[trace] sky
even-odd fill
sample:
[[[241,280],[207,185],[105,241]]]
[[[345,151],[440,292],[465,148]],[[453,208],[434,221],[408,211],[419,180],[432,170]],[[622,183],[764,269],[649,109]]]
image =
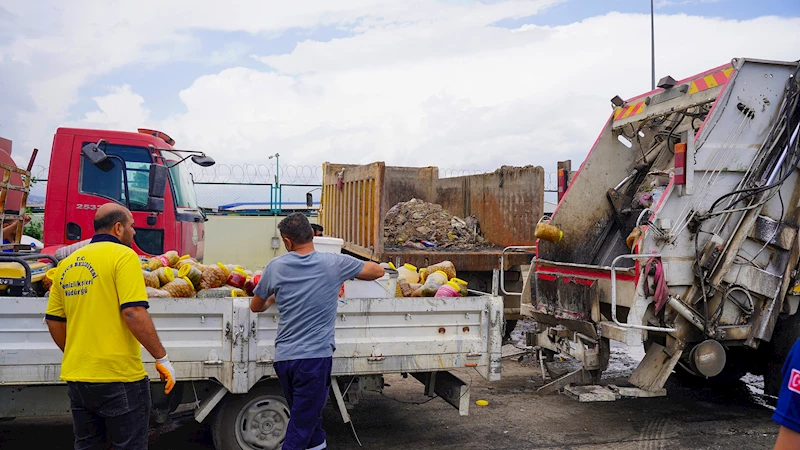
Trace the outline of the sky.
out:
[[[612,111],[609,99],[617,94],[628,99],[650,88],[650,3],[645,0],[356,0],[240,1],[225,5],[209,0],[137,1],[39,0],[35,1],[0,0],[0,136],[14,140],[14,159],[24,163],[35,146],[41,150],[37,164],[47,165],[53,134],[58,126],[126,130],[142,127],[163,130],[177,141],[177,148],[203,150],[222,164],[272,164],[267,156],[280,152],[282,165],[318,166],[323,162],[430,166],[459,170],[488,171],[503,165],[540,165],[552,173],[558,160],[572,159],[574,168],[580,164]],[[800,60],[800,3],[796,0],[655,0],[656,75],[681,79],[740,57],[785,60]]]

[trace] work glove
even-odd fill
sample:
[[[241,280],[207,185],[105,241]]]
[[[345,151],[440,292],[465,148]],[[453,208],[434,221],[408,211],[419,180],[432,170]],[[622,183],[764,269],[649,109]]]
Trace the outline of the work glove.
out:
[[[159,373],[161,381],[166,381],[165,391],[164,389],[165,394],[169,394],[175,385],[176,374],[175,370],[170,361],[167,354],[163,358],[157,359],[155,364],[156,368]]]

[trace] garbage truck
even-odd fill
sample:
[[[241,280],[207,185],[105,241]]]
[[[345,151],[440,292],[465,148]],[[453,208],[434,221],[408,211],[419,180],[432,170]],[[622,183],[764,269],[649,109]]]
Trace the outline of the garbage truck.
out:
[[[557,352],[582,360],[583,369],[569,375],[585,383],[596,381],[608,364],[610,340],[645,346],[646,354],[629,379],[631,384],[645,391],[660,391],[674,371],[721,383],[741,378],[746,372],[764,375],[766,394],[778,395],[782,364],[790,347],[800,335],[800,274],[797,267],[800,260],[800,186],[798,182],[800,107],[799,63],[737,58],[724,65],[679,81],[668,76],[661,79],[656,90],[626,100],[614,96],[612,113],[549,221],[540,223],[536,257],[526,278],[523,295],[524,312],[538,323],[529,340],[550,356]]]

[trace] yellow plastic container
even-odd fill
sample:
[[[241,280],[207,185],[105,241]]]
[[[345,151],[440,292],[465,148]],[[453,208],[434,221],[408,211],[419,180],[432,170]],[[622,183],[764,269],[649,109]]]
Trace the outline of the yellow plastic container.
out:
[[[411,283],[418,283],[420,277],[416,267],[410,264],[405,264],[397,269],[398,275],[398,279],[402,278]]]
[[[535,233],[535,237],[541,239],[551,242],[556,243],[562,240],[563,236],[563,232],[556,226],[544,223],[540,223],[536,225]]]
[[[447,274],[442,271],[437,271],[432,273],[427,277],[425,282],[423,286],[421,294],[425,297],[433,297],[441,286],[448,282]]]
[[[449,281],[457,283],[456,284],[459,286],[460,290],[460,295],[463,297],[468,295],[468,282],[464,280],[457,278],[453,278]]]

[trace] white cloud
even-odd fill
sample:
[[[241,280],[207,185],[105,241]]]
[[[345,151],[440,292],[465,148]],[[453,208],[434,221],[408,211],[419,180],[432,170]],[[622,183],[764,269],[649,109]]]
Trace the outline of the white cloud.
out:
[[[655,8],[659,8],[675,6],[680,6],[693,4],[712,3],[717,3],[723,0],[657,0],[654,5]]]
[[[99,74],[119,70],[141,70],[137,64],[155,65],[175,58],[196,59],[199,46],[194,30],[244,31],[260,35],[295,28],[340,27],[353,36],[325,42],[306,40],[286,54],[256,56],[264,68],[233,67],[198,78],[178,94],[187,111],[157,122],[148,114],[147,101],[127,86],[113,88],[109,94],[94,99],[98,106],[74,125],[129,129],[148,125],[174,136],[180,148],[204,149],[221,162],[263,163],[267,155],[280,151],[282,163],[317,165],[324,161],[365,163],[384,159],[390,164],[425,165],[491,170],[502,164],[541,164],[551,171],[557,160],[571,158],[578,164],[584,157],[611,111],[609,99],[616,94],[627,97],[649,90],[649,15],[613,13],[558,27],[527,26],[511,30],[492,25],[502,19],[529,16],[556,1],[506,1],[488,4],[460,2],[365,0],[321,2],[261,3],[220,13],[218,3],[205,2],[113,5],[72,6],[51,34],[44,26],[35,33],[26,31],[7,48],[0,47],[0,70],[5,59],[37,73],[47,59],[48,71],[30,78],[35,108],[20,117],[43,146],[77,97],[77,90]],[[769,17],[739,21],[681,15],[656,15],[657,74],[683,78],[741,56],[793,60],[800,45],[800,19]],[[210,57],[218,62],[232,61],[251,49],[232,42]],[[150,11],[159,11],[163,21],[155,21]]]
[[[362,23],[387,25],[392,21],[414,21],[453,13],[467,21],[475,14],[486,17],[518,17],[533,14],[542,7],[563,0],[508,0],[489,5],[474,4],[463,6],[435,0],[412,0],[405,2],[390,0],[303,0],[294,2],[254,0],[236,2],[223,7],[217,0],[176,0],[172,1],[144,0],[136,2],[99,2],[92,0],[73,0],[68,3],[57,0],[3,4],[0,16],[0,41],[9,40],[9,44],[0,46],[0,71],[11,70],[11,63],[18,63],[14,69],[24,71],[22,82],[9,88],[14,89],[25,88],[35,108],[28,114],[21,114],[14,118],[15,135],[25,147],[42,142],[67,116],[70,107],[77,101],[79,89],[100,76],[120,70],[143,70],[174,61],[204,59],[221,63],[243,51],[235,46],[207,55],[197,55],[199,45],[193,33],[199,31],[245,32],[256,35],[274,36],[289,29],[313,29],[324,26],[360,27]]]
[[[150,110],[144,106],[144,97],[132,92],[130,84],[111,88],[109,94],[92,98],[99,109],[94,111],[87,112],[80,121],[65,124],[67,126],[106,129],[131,130],[148,125]]]
[[[502,164],[541,164],[551,171],[557,160],[570,158],[580,163],[611,112],[609,99],[618,93],[625,98],[647,91],[650,85],[649,40],[635,37],[649,35],[649,15],[611,14],[560,27],[525,26],[514,31],[491,26],[489,21],[464,21],[462,17],[410,23],[368,30],[353,37],[326,42],[303,42],[290,53],[260,58],[268,67],[263,70],[236,68],[201,77],[179,94],[188,111],[162,122],[165,129],[182,144],[206,150],[220,160],[263,161],[266,155],[279,151],[287,164],[318,164],[324,161],[365,163],[383,159],[392,164],[492,169]],[[766,17],[742,22],[682,15],[657,16],[657,74],[683,78],[724,63],[737,56],[796,60],[800,45],[800,19]],[[713,35],[700,38],[696,30],[713,30]],[[772,30],[768,33],[741,33],[745,30]]]

